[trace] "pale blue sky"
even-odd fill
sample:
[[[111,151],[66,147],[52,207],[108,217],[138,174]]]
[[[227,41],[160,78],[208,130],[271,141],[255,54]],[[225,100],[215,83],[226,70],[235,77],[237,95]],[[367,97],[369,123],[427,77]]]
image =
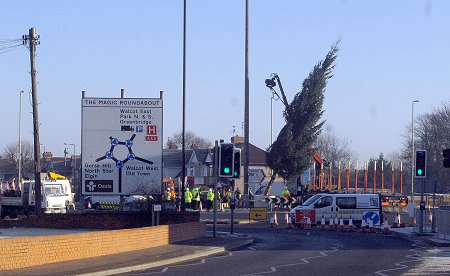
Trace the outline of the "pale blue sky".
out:
[[[250,0],[250,142],[264,149],[270,145],[270,93],[263,81],[274,72],[279,74],[289,101],[301,88],[301,84],[316,63],[323,58],[333,43],[341,37],[341,46],[334,77],[330,80],[325,96],[324,119],[338,137],[347,139],[361,161],[377,156],[381,152],[387,154],[401,149],[402,135],[411,121],[411,102],[416,99],[421,101],[415,105],[415,115],[428,112],[450,99],[450,1],[360,1],[354,0],[338,1]],[[119,97],[121,88],[125,88],[127,97],[158,97],[160,89],[164,91],[164,139],[181,130],[182,108],[182,54],[183,0],[123,1],[18,1],[3,1],[0,5],[0,39],[18,39],[34,26],[42,41],[37,50],[38,89],[41,142],[46,150],[62,157],[65,143],[76,143],[78,155],[81,150],[81,90],[87,90],[87,97]],[[241,136],[244,113],[244,66],[245,0],[187,0],[187,47],[186,128],[212,141],[231,137],[233,125]],[[31,91],[29,52],[24,46],[15,51],[0,54],[0,92],[2,96],[1,147],[16,142],[18,138],[19,90]],[[32,141],[32,118],[28,96],[23,96],[23,140]],[[274,101],[274,140],[284,123],[282,115],[283,104]]]

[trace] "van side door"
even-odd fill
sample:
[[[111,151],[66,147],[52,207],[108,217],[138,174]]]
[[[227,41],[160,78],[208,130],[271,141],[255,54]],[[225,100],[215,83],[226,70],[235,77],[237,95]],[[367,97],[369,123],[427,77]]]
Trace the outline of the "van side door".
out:
[[[331,217],[331,216],[334,212],[335,211],[333,205],[333,197],[328,195],[322,197],[314,203],[314,206],[316,214],[316,221],[320,221],[323,216],[327,222]]]

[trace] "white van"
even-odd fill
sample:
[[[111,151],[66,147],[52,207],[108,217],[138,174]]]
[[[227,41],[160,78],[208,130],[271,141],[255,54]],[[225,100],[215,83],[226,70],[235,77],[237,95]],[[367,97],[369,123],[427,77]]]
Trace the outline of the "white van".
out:
[[[276,197],[280,197],[282,196],[282,192],[286,186],[286,184],[282,182],[274,182],[272,185],[271,189],[267,197],[264,194],[266,190],[268,183],[265,183],[259,187],[256,191],[254,195],[254,207],[267,207],[267,203],[266,198],[270,198],[275,199]]]
[[[309,217],[312,224],[320,224],[323,216],[328,224],[330,218],[342,218],[345,224],[348,224],[349,219],[352,218],[354,225],[360,225],[363,219],[369,224],[369,217],[375,226],[377,225],[381,225],[382,216],[381,205],[381,199],[379,194],[340,194],[320,193],[311,197],[302,204],[290,210],[290,215],[294,223],[298,224],[306,222],[306,218]]]

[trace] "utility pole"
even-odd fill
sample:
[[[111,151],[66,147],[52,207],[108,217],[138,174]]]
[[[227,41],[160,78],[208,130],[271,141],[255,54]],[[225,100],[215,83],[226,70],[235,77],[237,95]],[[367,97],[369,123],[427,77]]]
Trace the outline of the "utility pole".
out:
[[[37,91],[36,68],[35,57],[36,45],[40,44],[39,37],[36,33],[36,29],[34,27],[29,30],[29,36],[24,35],[23,37],[24,41],[23,42],[24,44],[28,43],[30,52],[31,75],[32,93],[33,122],[34,146],[35,177],[35,198],[36,214],[41,216],[42,212],[41,203],[42,198],[41,189],[41,179],[40,174],[41,170],[40,159],[40,148],[39,129],[38,110]]]
[[[248,176],[249,172],[249,63],[249,44],[249,0],[246,0],[246,6],[245,29],[245,100],[244,123],[244,198],[243,196],[244,204],[244,208],[249,208],[249,186],[248,182],[249,178]]]

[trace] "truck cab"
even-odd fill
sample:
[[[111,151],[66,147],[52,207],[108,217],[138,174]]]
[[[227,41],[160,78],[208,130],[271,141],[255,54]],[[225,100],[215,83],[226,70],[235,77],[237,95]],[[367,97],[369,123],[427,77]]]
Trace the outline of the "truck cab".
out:
[[[35,188],[35,180],[31,181],[24,181],[22,184],[23,187],[21,191],[11,191],[0,197],[0,217],[2,219],[8,216],[13,219],[18,217],[18,215],[28,215],[35,212],[36,206],[35,201],[36,197]],[[70,206],[73,197],[68,180],[64,181],[58,180],[54,180],[50,181],[46,180],[41,180],[42,188],[42,197],[41,206],[45,214],[46,213],[66,213]]]

